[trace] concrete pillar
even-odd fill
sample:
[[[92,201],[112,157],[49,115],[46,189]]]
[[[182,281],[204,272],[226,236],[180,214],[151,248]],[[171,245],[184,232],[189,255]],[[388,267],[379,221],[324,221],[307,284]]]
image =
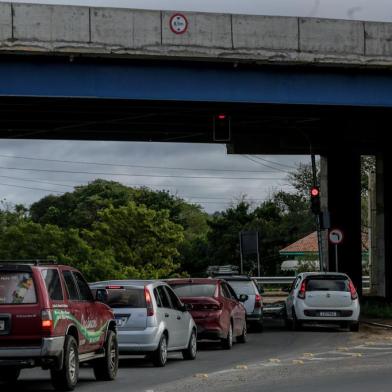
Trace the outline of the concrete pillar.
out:
[[[371,192],[369,188],[369,197],[371,209],[369,225],[370,226],[369,239],[369,252],[371,264],[371,295],[381,297],[385,297],[385,229],[384,202],[384,157],[381,155],[376,155],[376,167],[375,180],[373,175],[373,178],[370,182],[370,188],[375,188],[375,192]]]
[[[379,193],[377,196],[378,210],[377,217],[380,228],[378,242],[378,253],[380,268],[378,275],[379,276],[381,288],[385,285],[385,296],[390,302],[392,299],[392,183],[392,158],[389,151],[377,160],[378,165],[377,173],[381,180],[377,190]],[[384,265],[384,271],[381,269]]]
[[[331,229],[342,229],[344,236],[343,242],[338,247],[338,271],[346,273],[351,277],[360,295],[362,294],[362,258],[361,215],[360,156],[358,152],[352,150],[350,146],[342,146],[327,155],[328,163],[328,205],[330,213],[331,223]],[[329,271],[335,271],[335,249],[333,245],[329,244]]]

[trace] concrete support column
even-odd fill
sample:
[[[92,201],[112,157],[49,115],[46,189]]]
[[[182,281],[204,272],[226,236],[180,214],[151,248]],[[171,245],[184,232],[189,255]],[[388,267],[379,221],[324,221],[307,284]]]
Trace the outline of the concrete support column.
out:
[[[343,242],[338,247],[338,272],[343,272],[348,274],[353,281],[359,293],[362,294],[362,248],[361,225],[361,201],[360,170],[361,166],[359,153],[351,150],[350,146],[343,146],[338,149],[333,151],[327,155],[328,163],[328,207],[330,212],[331,222],[331,228],[342,229],[344,236]],[[329,248],[329,271],[336,271],[335,248],[330,243]]]
[[[369,195],[371,210],[369,224],[370,228],[369,237],[369,252],[371,264],[371,268],[370,272],[371,276],[371,295],[381,297],[385,297],[385,228],[384,201],[384,157],[381,155],[376,155],[376,171],[375,176],[371,175]]]
[[[392,301],[392,159],[391,154],[388,150],[382,157],[377,160],[378,165],[377,173],[380,178],[380,184],[377,188],[378,195],[377,196],[378,209],[377,216],[377,221],[380,225],[378,243],[378,254],[381,270],[378,274],[381,286],[385,284],[385,296],[388,300]],[[382,271],[383,265],[384,267],[384,271]]]

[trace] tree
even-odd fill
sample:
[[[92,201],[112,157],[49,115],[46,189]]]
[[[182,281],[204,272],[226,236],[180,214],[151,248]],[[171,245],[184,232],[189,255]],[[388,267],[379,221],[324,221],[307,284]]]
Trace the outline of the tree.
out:
[[[92,247],[104,251],[111,251],[116,261],[123,266],[123,274],[128,278],[158,278],[168,277],[180,267],[173,261],[178,254],[178,247],[183,240],[183,228],[169,220],[169,214],[167,210],[156,211],[130,202],[125,206],[118,208],[110,207],[98,213],[98,219],[92,226],[92,230],[85,230],[82,235]]]
[[[108,277],[120,279],[126,277],[123,273],[120,265],[114,258],[110,251],[106,250],[102,251],[94,249],[86,242],[81,238],[77,229],[69,229],[65,230],[53,225],[41,225],[27,220],[17,222],[5,228],[0,238],[0,259],[53,259],[60,263],[70,265],[80,269],[89,280],[96,280],[107,279]]]

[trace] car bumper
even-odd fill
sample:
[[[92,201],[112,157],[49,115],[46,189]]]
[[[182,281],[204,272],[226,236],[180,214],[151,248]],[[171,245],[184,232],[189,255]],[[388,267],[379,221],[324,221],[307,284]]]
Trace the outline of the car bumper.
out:
[[[360,312],[360,308],[357,304],[349,307],[337,308],[324,308],[316,307],[318,308],[309,307],[304,304],[299,303],[296,307],[296,315],[298,320],[304,321],[327,322],[342,321],[346,321],[357,322],[359,318]],[[336,312],[336,316],[322,316],[319,312]]]
[[[40,347],[7,347],[5,346],[0,348],[0,366],[8,366],[33,367],[39,364],[43,364],[54,360],[62,358],[65,337],[55,337],[51,338],[44,338]]]
[[[259,310],[259,311],[251,313],[246,315],[246,318],[247,322],[258,322],[263,320],[263,310]]]
[[[127,354],[148,352],[155,351],[158,347],[161,334],[158,327],[150,327],[139,331],[126,331],[119,329],[118,332],[118,340],[119,350],[120,354]]]

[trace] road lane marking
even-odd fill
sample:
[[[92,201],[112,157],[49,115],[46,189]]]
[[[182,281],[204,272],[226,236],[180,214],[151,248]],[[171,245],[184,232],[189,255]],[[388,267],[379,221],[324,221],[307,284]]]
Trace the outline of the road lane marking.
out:
[[[209,375],[206,373],[198,373],[194,375],[195,378],[208,379]]]
[[[234,368],[240,370],[247,370],[248,368],[248,366],[246,365],[238,365]]]
[[[269,362],[274,363],[279,363],[282,361],[280,359],[276,358],[271,358],[270,357]]]
[[[304,361],[302,360],[298,360],[294,359],[293,361],[292,359],[292,364],[297,365],[303,365],[304,363]]]

